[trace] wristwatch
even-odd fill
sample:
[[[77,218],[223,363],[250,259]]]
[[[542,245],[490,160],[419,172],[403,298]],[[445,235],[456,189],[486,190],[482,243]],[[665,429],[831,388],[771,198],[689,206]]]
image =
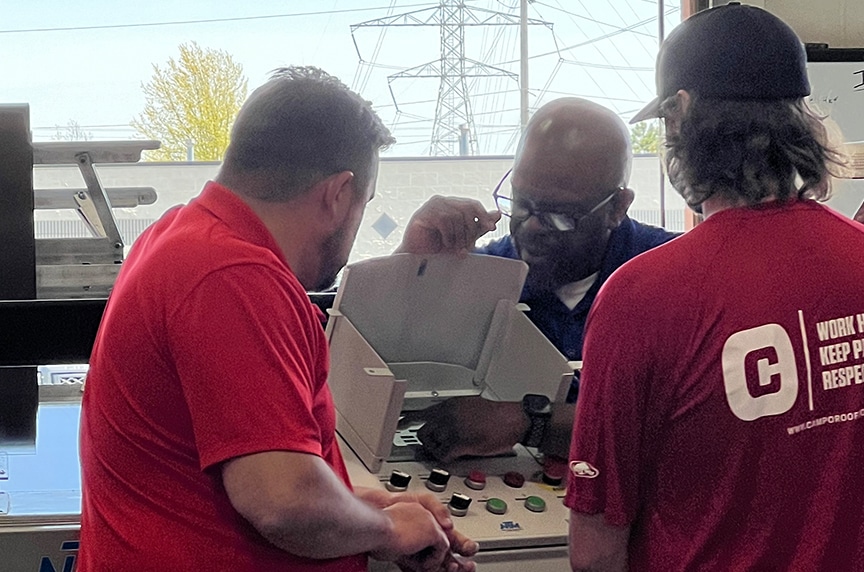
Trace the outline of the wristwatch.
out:
[[[528,416],[530,423],[529,427],[522,439],[521,444],[530,447],[539,447],[546,435],[551,420],[552,410],[550,399],[544,395],[534,394],[525,394],[522,399],[522,408],[524,413]]]

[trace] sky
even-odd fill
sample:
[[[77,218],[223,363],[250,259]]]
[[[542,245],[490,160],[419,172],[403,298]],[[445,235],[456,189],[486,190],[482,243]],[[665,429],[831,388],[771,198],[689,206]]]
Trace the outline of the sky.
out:
[[[427,19],[439,3],[404,0],[260,0],[249,2],[190,0],[131,2],[101,0],[0,0],[0,103],[29,103],[34,140],[49,140],[72,120],[95,139],[127,139],[137,136],[129,124],[144,108],[143,86],[152,76],[154,64],[164,66],[169,58],[177,58],[179,44],[195,41],[202,47],[227,51],[243,67],[251,90],[265,81],[272,69],[289,65],[313,65],[323,68],[369,99],[399,141],[387,154],[398,156],[429,155],[440,79],[415,77],[411,70],[440,58],[440,29],[436,26],[386,28],[374,24],[383,17],[408,13]],[[654,96],[654,62],[658,44],[658,5],[653,0],[536,0],[529,4],[529,18],[552,25],[534,24],[529,29],[529,101],[531,110],[554,98],[573,94],[592,99],[618,112],[625,120]],[[468,79],[468,86],[480,155],[512,154],[519,123],[518,61],[519,51],[518,25],[465,27],[464,56],[482,63],[486,74],[493,68],[512,74]],[[518,18],[519,0],[465,0],[466,9],[481,19],[496,11]],[[679,2],[666,2],[665,34],[680,20]]]

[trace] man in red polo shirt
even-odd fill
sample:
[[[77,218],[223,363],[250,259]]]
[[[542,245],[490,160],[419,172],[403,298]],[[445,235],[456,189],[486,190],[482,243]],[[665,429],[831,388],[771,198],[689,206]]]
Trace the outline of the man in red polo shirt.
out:
[[[472,555],[477,545],[454,531],[444,507],[432,497],[398,496],[379,491],[352,490],[335,438],[335,413],[327,384],[328,352],[320,311],[310,303],[305,291],[327,288],[345,264],[366,205],[374,195],[379,150],[394,140],[367,103],[331,76],[313,68],[284,68],[250,96],[238,115],[220,174],[188,205],[170,210],[138,239],[122,269],[107,306],[93,350],[81,425],[83,489],[80,571],[156,570],[309,571],[365,571],[368,555],[416,570],[473,570],[473,563],[457,562],[452,552]]]
[[[791,29],[767,10],[732,3],[691,16],[672,32],[661,47],[657,67],[658,98],[636,118],[663,117],[666,125],[667,168],[675,188],[706,220],[689,232],[626,263],[604,285],[588,319],[580,395],[572,441],[566,506],[570,507],[570,557],[573,570],[839,571],[864,569],[864,374],[864,227],[816,202],[827,197],[831,173],[840,169],[820,118],[807,109],[808,82],[804,47]]]

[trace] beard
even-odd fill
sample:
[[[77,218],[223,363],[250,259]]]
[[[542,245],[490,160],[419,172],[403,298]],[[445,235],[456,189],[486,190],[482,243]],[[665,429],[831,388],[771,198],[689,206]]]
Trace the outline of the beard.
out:
[[[553,292],[564,285],[586,278],[600,269],[606,245],[604,235],[599,228],[587,233],[580,232],[578,236],[570,233],[548,232],[521,232],[517,229],[513,236],[514,243],[518,254],[530,267],[524,284],[535,293]]]
[[[312,291],[320,292],[328,290],[332,288],[339,273],[347,262],[347,255],[344,254],[346,233],[345,229],[339,228],[322,243],[320,256],[321,264],[317,281]]]
[[[571,279],[570,276],[582,273],[573,269],[571,265],[565,264],[560,261],[551,261],[547,260],[539,261],[536,259],[529,263],[529,270],[526,278],[525,285],[533,292],[541,293],[554,292],[564,285],[579,279]]]

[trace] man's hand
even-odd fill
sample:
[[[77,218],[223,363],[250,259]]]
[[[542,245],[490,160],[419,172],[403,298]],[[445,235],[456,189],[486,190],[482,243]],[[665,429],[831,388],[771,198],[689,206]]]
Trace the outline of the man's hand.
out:
[[[529,426],[529,421],[524,413],[520,402],[500,402],[487,400],[477,396],[455,397],[421,411],[409,413],[406,417],[407,421],[426,421],[417,434],[427,452],[439,460],[447,462],[464,455],[490,456],[509,452],[523,437]]]
[[[441,564],[438,568],[430,567],[430,565],[424,558],[423,553],[407,557],[394,561],[403,572],[476,572],[476,565],[472,560],[450,553]]]
[[[480,202],[470,199],[451,197],[433,196],[416,211],[410,220],[403,236],[403,240],[396,252],[418,254],[455,253],[466,253],[473,250],[476,240],[481,236],[494,229],[501,215],[498,211],[486,211]]]
[[[857,222],[864,223],[864,203],[862,203],[862,204],[857,211],[853,217],[853,219],[857,221]]]
[[[429,572],[441,570],[450,554],[450,545],[446,535],[431,513],[419,503],[402,502],[395,503],[384,509],[392,524],[388,535],[381,547],[370,554],[374,559],[385,561],[396,561],[400,566],[405,565],[414,570]]]
[[[476,542],[454,529],[452,520],[445,506],[433,494],[408,492],[400,493],[392,493],[379,489],[356,487],[355,494],[364,501],[371,504],[377,508],[383,509],[397,503],[403,502],[418,503],[429,511],[444,531],[450,544],[451,553],[445,559],[442,570],[449,572],[473,572],[476,568],[474,562],[468,559],[476,554],[479,548]],[[407,569],[412,570],[411,564],[414,564],[415,557],[409,557],[409,562],[397,561]]]

